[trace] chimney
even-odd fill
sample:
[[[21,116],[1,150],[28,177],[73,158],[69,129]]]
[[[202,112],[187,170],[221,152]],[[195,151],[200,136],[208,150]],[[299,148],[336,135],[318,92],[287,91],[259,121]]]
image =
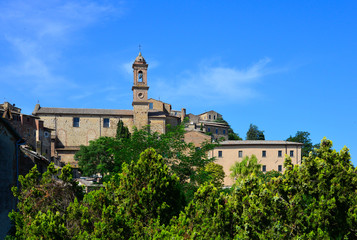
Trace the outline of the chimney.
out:
[[[186,116],[186,110],[187,109],[183,108],[181,110],[181,122],[183,122]]]

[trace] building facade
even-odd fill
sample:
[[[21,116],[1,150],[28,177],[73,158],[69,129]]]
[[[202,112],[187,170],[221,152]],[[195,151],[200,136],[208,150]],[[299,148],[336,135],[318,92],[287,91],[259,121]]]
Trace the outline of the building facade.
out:
[[[0,113],[1,117],[7,121],[21,137],[23,139],[24,139],[29,149],[34,151],[50,160],[51,158],[51,128],[44,127],[44,122],[38,117],[32,115],[28,115],[21,113],[21,109],[7,102],[2,103],[4,104],[0,104]]]
[[[219,121],[223,119],[221,114],[218,113],[212,110],[198,115],[195,115],[191,113],[187,115],[187,116],[189,120],[185,127],[187,131],[199,131],[207,134],[211,136],[213,140],[228,140],[228,131],[229,127],[227,123],[221,121]]]
[[[255,140],[236,141],[224,141],[218,146],[210,152],[210,156],[216,158],[216,163],[222,165],[226,176],[224,180],[224,186],[230,186],[235,182],[230,176],[230,168],[237,162],[241,162],[244,157],[254,155],[258,158],[258,163],[262,165],[262,171],[265,172],[273,170],[280,172],[285,171],[284,166],[285,156],[289,156],[291,159],[293,164],[301,164],[302,155],[301,154],[302,143],[283,141]]]
[[[21,114],[21,110],[8,103],[0,104],[0,162],[1,166],[0,171],[0,220],[1,224],[0,229],[0,239],[4,239],[8,231],[11,227],[11,222],[7,215],[16,207],[16,201],[10,189],[14,186],[18,186],[18,179],[19,175],[25,175],[36,165],[40,173],[45,172],[50,161],[40,153],[45,149],[40,141],[43,140],[39,135],[40,131],[42,134],[45,130],[39,126],[41,126],[39,119],[26,115]],[[46,150],[50,153],[50,148]]]
[[[61,108],[55,108],[41,107],[38,103],[32,114],[44,121],[45,127],[53,129],[51,137],[52,145],[52,156],[65,164],[70,163],[74,168],[78,167],[77,163],[74,159],[74,155],[79,149],[81,145],[88,145],[90,141],[103,136],[115,137],[118,123],[120,119],[124,124],[132,132],[134,127],[141,129],[150,125],[150,131],[162,133],[166,132],[167,125],[175,126],[181,123],[181,119],[185,117],[185,110],[175,111],[171,110],[171,105],[157,100],[148,98],[149,93],[148,78],[147,73],[148,65],[140,52],[132,65],[133,71],[133,79],[132,94],[133,92],[132,110],[100,109]],[[171,112],[181,112],[175,115]]]

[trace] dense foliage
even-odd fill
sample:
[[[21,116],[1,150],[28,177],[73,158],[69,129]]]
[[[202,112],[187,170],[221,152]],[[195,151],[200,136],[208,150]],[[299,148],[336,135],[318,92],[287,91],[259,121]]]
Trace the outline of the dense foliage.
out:
[[[297,132],[294,137],[290,135],[290,137],[285,140],[287,141],[294,142],[298,142],[303,144],[302,147],[302,156],[304,157],[308,157],[309,153],[309,152],[313,151],[314,148],[318,148],[319,146],[319,144],[317,144],[313,145],[313,144],[309,136],[310,136],[310,133],[305,131],[297,131]]]
[[[170,166],[170,170],[178,176],[182,184],[189,182],[195,184],[200,181],[202,177],[200,174],[203,171],[195,171],[201,169],[208,163],[215,159],[207,157],[207,151],[211,150],[217,145],[214,143],[204,142],[200,148],[196,148],[192,143],[187,143],[184,141],[184,124],[168,129],[167,133],[161,134],[157,132],[150,132],[150,129],[137,130],[136,128],[131,136],[126,133],[125,127],[118,123],[118,133],[123,132],[126,134],[118,134],[122,137],[113,138],[109,137],[102,137],[94,141],[90,141],[89,146],[81,146],[79,151],[76,153],[75,158],[78,162],[81,171],[85,176],[89,176],[95,173],[101,173],[108,180],[109,176],[121,172],[123,163],[128,163],[138,160],[141,152],[148,148],[153,148],[163,157],[166,164]]]
[[[81,171],[85,176],[89,176],[95,173],[101,173],[104,177],[104,181],[108,181],[112,175],[116,174],[121,172],[124,163],[128,164],[139,159],[140,154],[145,150],[149,148],[153,148],[163,157],[164,161],[170,168],[170,170],[178,176],[181,183],[186,190],[186,197],[190,200],[193,196],[193,192],[196,191],[199,184],[210,179],[208,172],[204,170],[206,165],[215,159],[208,157],[207,152],[215,147],[217,143],[204,142],[200,148],[196,148],[193,143],[188,143],[184,141],[184,125],[178,125],[177,127],[169,128],[167,132],[163,134],[156,132],[150,132],[150,129],[139,130],[135,129],[131,135],[123,134],[116,138],[106,137],[102,137],[96,140],[90,142],[89,146],[81,146],[79,151],[76,153],[75,158],[78,162]],[[126,132],[125,127],[118,123],[118,132]]]
[[[247,132],[246,136],[246,140],[265,140],[265,138],[264,131],[260,130],[259,130],[257,126],[253,124],[250,124],[250,126]]]
[[[123,171],[112,175],[111,180],[104,184],[104,188],[86,194],[82,200],[75,193],[75,185],[69,177],[62,177],[58,184],[69,187],[64,190],[71,193],[68,200],[61,198],[61,194],[48,198],[48,183],[59,181],[51,177],[57,174],[52,167],[39,180],[40,174],[34,169],[20,181],[22,186],[21,191],[14,189],[15,194],[19,197],[19,211],[9,214],[15,221],[17,238],[70,239],[257,239],[357,239],[357,169],[351,164],[349,150],[345,147],[339,152],[333,150],[331,141],[323,139],[319,147],[305,157],[302,165],[293,165],[289,157],[285,162],[285,172],[269,180],[263,179],[256,170],[238,178],[236,184],[228,193],[208,181],[203,182],[191,201],[184,206],[180,181],[166,164],[166,160],[152,149],[148,149],[141,154],[138,160],[123,164]]]

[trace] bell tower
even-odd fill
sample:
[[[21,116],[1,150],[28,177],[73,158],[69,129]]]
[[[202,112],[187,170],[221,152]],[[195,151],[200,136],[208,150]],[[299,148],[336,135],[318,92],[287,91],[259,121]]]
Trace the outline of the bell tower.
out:
[[[148,103],[148,91],[149,87],[147,84],[147,71],[148,65],[143,57],[139,51],[139,55],[136,58],[132,66],[133,70],[134,79],[134,83],[132,87],[133,95],[133,103],[132,101],[133,109],[133,124],[139,129],[141,129],[149,124],[148,113],[149,108]]]

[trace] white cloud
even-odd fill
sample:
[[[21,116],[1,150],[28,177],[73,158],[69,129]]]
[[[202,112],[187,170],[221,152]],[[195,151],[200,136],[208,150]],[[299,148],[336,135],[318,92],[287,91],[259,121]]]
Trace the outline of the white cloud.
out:
[[[187,71],[168,83],[167,81],[161,79],[153,82],[153,86],[154,96],[155,98],[155,93],[159,93],[160,96],[167,101],[179,102],[190,101],[192,105],[195,102],[199,104],[223,104],[228,102],[226,101],[243,101],[258,97],[260,94],[255,88],[256,83],[265,76],[276,72],[266,66],[272,61],[268,58],[264,58],[245,69],[240,69],[232,67],[227,67],[207,65],[199,67],[197,72]]]

